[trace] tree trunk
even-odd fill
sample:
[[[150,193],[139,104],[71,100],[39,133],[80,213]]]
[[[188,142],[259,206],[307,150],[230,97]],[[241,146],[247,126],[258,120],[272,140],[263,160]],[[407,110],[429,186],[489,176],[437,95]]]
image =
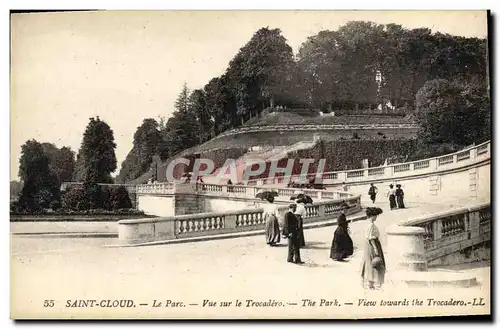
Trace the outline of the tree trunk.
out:
[[[270,100],[270,107],[273,108],[274,108],[274,97],[271,97]]]

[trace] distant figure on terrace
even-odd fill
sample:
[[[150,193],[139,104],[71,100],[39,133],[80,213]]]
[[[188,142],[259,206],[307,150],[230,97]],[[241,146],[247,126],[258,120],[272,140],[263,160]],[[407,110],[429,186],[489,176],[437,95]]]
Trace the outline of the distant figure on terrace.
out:
[[[361,268],[361,274],[363,285],[364,287],[366,282],[369,289],[376,289],[376,284],[381,287],[385,279],[386,266],[385,259],[381,244],[379,239],[380,235],[379,229],[374,223],[379,215],[382,213],[382,209],[370,207],[366,209],[366,213],[369,223],[365,233],[365,240],[364,253]]]
[[[388,196],[390,205],[390,209],[392,210],[397,208],[394,185],[392,184],[390,184],[389,187],[389,189],[386,194]]]
[[[283,230],[283,236],[288,239],[288,251],[287,262],[298,264],[302,264],[300,253],[300,246],[298,238],[298,223],[296,215],[294,213],[296,210],[297,204],[293,203],[289,205],[289,211],[285,214]]]
[[[342,187],[343,191],[347,192],[348,191],[348,187],[344,181],[342,184]]]
[[[264,207],[265,230],[266,242],[269,246],[276,246],[280,241],[280,231],[278,219],[279,217],[279,212],[277,207],[274,203],[274,196],[269,194],[266,199],[269,202]]]
[[[398,184],[397,183],[395,192],[396,200],[398,208],[402,209],[405,208],[404,201],[404,193],[402,189],[400,184]]]
[[[298,239],[300,247],[305,247],[305,241],[303,227],[303,222],[306,215],[305,203],[306,203],[305,199],[303,195],[299,195],[296,200],[296,209],[294,214],[296,215],[298,223]]]
[[[233,188],[232,186],[233,184],[230,178],[227,182],[228,187],[227,188],[228,192],[233,192]]]
[[[375,203],[376,197],[377,192],[378,194],[378,188],[373,185],[375,184],[371,183],[371,186],[370,186],[368,194],[370,195],[370,199],[372,200],[372,203]]]
[[[334,233],[331,248],[330,254],[330,258],[337,261],[342,261],[353,254],[353,242],[349,234],[348,224],[345,213],[348,207],[344,206],[341,209],[341,213],[338,218],[337,223],[338,226]]]

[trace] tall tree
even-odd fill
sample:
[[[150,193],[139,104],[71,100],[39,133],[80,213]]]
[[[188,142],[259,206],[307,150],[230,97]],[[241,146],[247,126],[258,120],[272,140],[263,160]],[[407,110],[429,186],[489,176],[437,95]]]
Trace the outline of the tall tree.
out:
[[[75,166],[75,154],[71,149],[67,147],[57,148],[54,144],[48,143],[43,143],[42,145],[44,152],[49,158],[50,164],[51,169],[55,172],[58,177],[59,181],[64,182],[71,181],[73,174]]]
[[[91,118],[84,133],[81,149],[81,154],[85,168],[85,174],[84,181],[96,183],[113,183],[111,173],[115,171],[117,166],[117,162],[115,152],[116,145],[114,141],[113,132],[107,123],[98,118]]]
[[[295,63],[292,48],[288,45],[286,40],[281,34],[281,30],[277,29],[261,28],[255,33],[250,41],[243,47],[239,51],[230,63],[227,72],[231,84],[235,91],[239,116],[242,122],[252,116],[260,113],[265,107],[269,106],[273,107],[276,102],[284,102],[291,93],[290,86],[295,68]]]
[[[158,153],[158,147],[160,140],[159,124],[153,118],[143,119],[143,123],[137,129],[134,135],[133,147],[122,164],[120,172],[117,178],[117,182],[126,182],[135,179],[148,170],[152,162],[153,157]]]
[[[227,75],[222,75],[221,77],[212,79],[204,86],[205,102],[212,126],[211,137],[214,137],[224,131],[238,124],[236,97],[230,85]]]
[[[205,94],[204,90],[196,89],[190,94],[188,101],[188,109],[190,113],[194,116],[197,124],[196,128],[198,137],[198,143],[202,143],[210,139],[211,133],[213,130],[211,116],[208,110],[205,98]]]
[[[160,146],[160,150],[162,158],[165,159],[178,153],[188,148],[196,145],[198,141],[197,133],[198,131],[197,126],[198,126],[195,115],[189,110],[189,90],[185,84],[184,85],[175,103],[175,110],[171,118],[168,119],[164,129],[160,133],[161,137]],[[164,150],[168,150],[167,154],[163,153]]]
[[[22,147],[19,170],[19,177],[23,183],[23,187],[20,195],[19,202],[20,206],[25,209],[31,211],[35,211],[42,208],[49,208],[51,201],[59,200],[60,196],[60,183],[56,174],[50,169],[50,159],[44,152],[42,145],[35,140],[28,140]]]
[[[489,138],[488,119],[489,105],[487,100],[483,98],[484,90],[476,90],[470,86],[451,82],[444,79],[429,80],[418,92],[416,97],[417,115],[420,126],[420,140],[428,144],[433,144],[452,143],[462,145],[467,145],[472,143],[483,137]]]

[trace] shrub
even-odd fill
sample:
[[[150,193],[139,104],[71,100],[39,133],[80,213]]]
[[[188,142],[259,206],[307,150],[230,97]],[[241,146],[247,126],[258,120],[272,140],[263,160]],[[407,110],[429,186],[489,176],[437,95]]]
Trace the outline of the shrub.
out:
[[[67,211],[70,210],[82,210],[86,208],[85,195],[84,191],[82,187],[70,187],[62,194],[61,198],[62,202],[61,203],[63,210]]]
[[[125,187],[121,186],[117,187],[113,187],[110,191],[110,198],[109,200],[110,208],[114,210],[119,209],[128,208],[132,208],[132,203],[130,198],[128,192]]]

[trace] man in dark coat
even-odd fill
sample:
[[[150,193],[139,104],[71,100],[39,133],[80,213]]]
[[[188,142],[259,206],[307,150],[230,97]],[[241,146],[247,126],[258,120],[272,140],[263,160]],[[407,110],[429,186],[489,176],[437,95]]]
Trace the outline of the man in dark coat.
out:
[[[300,253],[300,245],[298,236],[299,226],[298,228],[299,223],[294,213],[296,209],[297,205],[295,203],[289,205],[289,211],[285,215],[283,229],[283,236],[288,239],[288,256],[287,261],[292,262],[296,264],[302,264]]]

